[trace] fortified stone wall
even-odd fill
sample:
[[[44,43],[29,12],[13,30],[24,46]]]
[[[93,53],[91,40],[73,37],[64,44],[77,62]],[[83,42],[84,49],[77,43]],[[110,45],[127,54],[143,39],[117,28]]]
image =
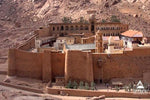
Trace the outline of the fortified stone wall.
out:
[[[9,62],[8,75],[13,76],[27,77],[32,78],[38,79],[42,79],[42,54],[40,53],[33,53],[20,50],[12,49],[10,49],[9,52]]]
[[[56,52],[46,51],[42,52],[44,53],[33,53],[20,50],[16,49],[11,49],[9,50],[9,54],[8,75],[12,76],[16,76],[33,78],[40,79],[46,81],[54,80],[56,76],[57,77],[65,77],[66,83],[68,80],[85,81],[90,82],[94,80],[102,80],[107,81],[113,78],[143,78],[144,75],[146,80],[146,81],[150,81],[147,78],[150,74],[144,74],[145,72],[150,73],[146,71],[150,70],[150,48],[137,48],[132,51],[126,51],[122,54],[93,54],[89,52],[76,51],[68,50],[65,54]]]
[[[54,80],[55,78],[56,77],[64,77],[65,61],[65,54],[56,52],[52,52],[51,55],[52,60],[51,58],[52,68],[52,74]]]
[[[150,69],[150,52],[150,48],[141,49],[137,48],[139,49],[135,49],[132,51],[126,51],[122,54],[109,54],[111,55],[103,54],[93,54],[93,67],[94,79],[96,80],[103,79],[105,81],[109,80],[113,78],[142,78],[143,76],[143,72],[149,69]],[[101,59],[102,61],[102,66],[101,68],[98,64],[98,60]]]
[[[64,76],[65,57],[65,55],[64,54],[56,53],[58,52],[45,51],[42,53],[36,53],[28,52],[16,49],[10,49],[9,52],[8,73],[9,76],[14,76],[25,77],[39,79],[47,82],[50,81],[56,77],[63,76]]]
[[[93,81],[93,75],[92,56],[90,52],[74,51],[68,50],[66,54],[65,67],[65,80],[67,81],[71,80],[82,81],[90,82]]]
[[[146,72],[144,72],[143,77],[144,84],[145,83],[150,83],[150,70]]]

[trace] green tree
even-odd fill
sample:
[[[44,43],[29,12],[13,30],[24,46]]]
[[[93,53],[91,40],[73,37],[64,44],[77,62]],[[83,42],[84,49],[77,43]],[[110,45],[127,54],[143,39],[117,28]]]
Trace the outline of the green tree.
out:
[[[80,81],[79,86],[80,89],[83,89],[84,85],[83,81]]]
[[[106,23],[107,22],[104,18],[103,20],[102,18],[101,23]]]
[[[89,85],[86,81],[85,85],[85,89],[88,90],[89,90]]]
[[[80,17],[79,23],[87,23],[89,22],[85,19],[83,18],[85,17]]]
[[[118,16],[112,15],[111,18],[111,22],[120,22],[120,20],[116,17]]]
[[[66,89],[67,88],[73,88],[71,80],[67,83]]]
[[[121,89],[117,86],[115,86],[117,92],[118,91]]]
[[[77,89],[78,85],[78,84],[75,80],[73,83],[73,89]]]
[[[62,20],[63,23],[72,23],[72,18],[70,17],[63,17]]]
[[[93,82],[91,82],[91,90],[94,90],[95,88],[95,83]]]

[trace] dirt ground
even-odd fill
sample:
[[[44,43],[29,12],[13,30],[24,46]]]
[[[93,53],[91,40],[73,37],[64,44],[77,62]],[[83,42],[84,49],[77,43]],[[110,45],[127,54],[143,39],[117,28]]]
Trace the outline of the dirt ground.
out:
[[[48,94],[39,94],[31,92],[29,92],[21,90],[8,87],[2,86],[0,84],[0,100],[93,100],[89,97],[83,97],[67,96],[52,95]],[[150,99],[146,99],[130,98],[107,98],[104,100],[150,100]]]

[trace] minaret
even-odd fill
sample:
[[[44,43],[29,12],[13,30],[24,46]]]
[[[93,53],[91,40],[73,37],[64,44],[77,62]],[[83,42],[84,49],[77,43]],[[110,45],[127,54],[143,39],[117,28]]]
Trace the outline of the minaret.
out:
[[[103,38],[102,40],[103,35],[102,32],[101,34],[99,30],[96,34],[96,39],[95,44],[96,42],[96,48],[95,52],[98,53],[103,53]]]

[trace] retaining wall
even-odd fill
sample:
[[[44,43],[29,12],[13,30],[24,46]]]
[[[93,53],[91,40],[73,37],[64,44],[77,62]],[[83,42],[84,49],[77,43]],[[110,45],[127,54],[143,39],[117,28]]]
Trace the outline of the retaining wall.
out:
[[[56,89],[48,88],[47,86],[46,91],[47,89],[47,93],[51,94],[55,94],[56,95],[60,94],[60,91],[62,91],[70,96],[76,96],[89,97],[98,96],[105,95],[107,97],[118,97],[133,98],[150,98],[150,94],[138,94],[127,92],[105,92],[99,91],[85,90],[81,90],[75,89],[77,90],[71,89]]]

